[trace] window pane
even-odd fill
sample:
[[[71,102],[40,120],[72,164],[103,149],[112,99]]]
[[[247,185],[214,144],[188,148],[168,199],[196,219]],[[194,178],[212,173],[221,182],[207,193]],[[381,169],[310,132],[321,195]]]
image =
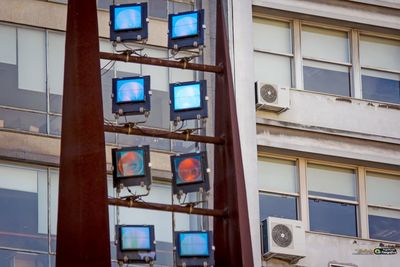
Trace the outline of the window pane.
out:
[[[363,98],[368,99],[387,102],[392,103],[400,103],[400,74],[395,74],[377,71],[367,70],[362,70],[362,82]]]
[[[2,63],[15,65],[17,64],[16,49],[17,48],[16,41],[16,29],[17,28],[3,25],[0,25],[0,62]]]
[[[369,172],[367,172],[366,180],[367,196],[367,200],[368,204],[377,205],[400,208],[400,176],[399,176]]]
[[[46,72],[45,37],[45,32],[42,30],[37,30],[18,28],[17,32],[18,38],[18,88],[41,93],[46,93]]]
[[[310,230],[313,231],[352,236],[357,236],[356,206],[354,205],[339,203],[325,201],[319,200],[309,199]]]
[[[49,32],[48,35],[48,85],[50,96],[50,111],[56,113],[61,113],[62,99],[63,90],[64,74],[64,67],[65,45],[65,33]]]
[[[297,170],[296,162],[294,161],[279,159],[260,157],[258,159],[258,169],[259,189],[261,190],[276,191],[292,193],[298,193]]]
[[[261,221],[269,217],[276,217],[297,220],[297,198],[295,197],[260,193],[259,196],[260,213],[260,217]]]
[[[317,58],[345,63],[349,63],[349,47],[348,36],[347,32],[338,31],[319,28],[307,26],[302,26],[302,36],[301,40],[302,44],[302,53],[304,57],[310,57]]]
[[[291,58],[282,56],[273,55],[259,52],[254,52],[255,76],[256,80],[280,85],[281,86],[287,86],[291,87]]]
[[[142,67],[142,71],[143,71],[142,75],[150,75],[152,79],[151,80],[151,89],[153,89],[168,92],[168,68],[157,66],[147,65],[143,64]],[[141,53],[150,57],[154,57],[158,58],[165,59],[169,56],[167,50],[161,50],[149,48],[147,48]]]
[[[368,209],[369,213],[368,220],[369,218],[369,228],[370,238],[398,242],[400,242],[400,212],[398,211],[376,208],[371,207]]]
[[[181,82],[191,81],[195,80],[195,72],[191,70],[185,70],[173,68],[169,68],[170,76],[170,83]]]
[[[27,131],[35,133],[47,133],[47,123],[45,114],[41,114],[29,112],[15,110],[0,108],[0,128],[6,128],[18,130]]]
[[[8,250],[4,249],[0,249],[0,266],[5,267],[45,267],[50,266],[49,263],[49,257],[48,255],[32,253],[30,251],[29,253],[17,251]],[[54,266],[56,265],[51,265]]]
[[[351,169],[347,169],[335,167],[319,165],[315,164],[308,164],[307,169],[308,192],[310,195],[319,196],[342,199],[349,200],[356,200],[356,188],[355,171]]]
[[[304,74],[304,89],[307,90],[338,95],[346,96],[350,96],[350,77],[349,68],[345,66],[336,65],[325,63],[304,60],[303,64],[304,64],[303,70]]]
[[[286,53],[292,53],[291,31],[290,24],[291,23],[278,21],[256,18],[253,18],[253,27],[254,45],[254,49],[266,50],[266,51]]]
[[[368,66],[382,68],[390,69],[400,71],[400,41],[368,36],[361,36],[360,41],[360,61],[363,66]]]
[[[149,1],[149,16],[153,17],[162,18],[167,18],[168,6],[167,0],[153,0]]]
[[[47,206],[47,175],[45,170],[26,168],[12,165],[0,164],[0,208],[2,215],[0,222],[0,247],[7,247],[43,251],[47,251],[48,244],[47,233],[47,218],[46,214]]]
[[[162,138],[150,137],[131,135],[121,134],[117,134],[117,141],[118,145],[127,146],[148,145],[153,149],[156,149],[170,151],[171,149],[171,141],[168,139]]]

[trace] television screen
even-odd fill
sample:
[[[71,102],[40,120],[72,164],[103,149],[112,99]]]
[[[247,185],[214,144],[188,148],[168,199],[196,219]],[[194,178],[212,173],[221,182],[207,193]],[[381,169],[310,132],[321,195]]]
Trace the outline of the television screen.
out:
[[[145,167],[144,150],[139,148],[140,149],[136,149],[129,151],[116,151],[117,175],[118,178],[122,177],[137,176],[145,176]]]
[[[123,226],[120,228],[121,242],[120,247],[122,251],[127,250],[150,250],[152,241],[151,239],[150,228],[146,226]]]
[[[141,102],[145,101],[145,95],[144,80],[143,76],[138,78],[124,79],[117,80],[116,83],[116,103],[120,104],[123,103],[137,102]]]
[[[179,256],[184,257],[209,256],[209,237],[207,232],[183,232],[179,234],[179,249],[180,247]]]
[[[131,30],[140,29],[142,28],[142,6],[140,5],[133,5],[129,6],[116,6],[114,10],[114,30],[117,31]]]
[[[191,12],[193,13],[189,13],[173,15],[172,18],[171,25],[172,29],[169,29],[172,31],[171,38],[173,39],[186,37],[191,36],[198,35],[198,22],[199,24],[198,12]]]
[[[194,155],[196,156],[182,157],[178,157],[174,158],[176,182],[177,185],[200,182],[204,181],[203,180],[203,171],[202,160],[201,155]]]
[[[201,108],[201,100],[200,83],[194,83],[196,84],[182,85],[176,85],[174,88],[173,94],[174,100],[174,111],[178,111]]]

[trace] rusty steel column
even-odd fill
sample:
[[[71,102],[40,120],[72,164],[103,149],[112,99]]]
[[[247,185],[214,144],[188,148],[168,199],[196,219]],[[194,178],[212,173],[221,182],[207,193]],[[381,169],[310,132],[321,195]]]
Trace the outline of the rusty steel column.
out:
[[[223,7],[223,0],[217,0],[216,63],[216,65],[223,64],[225,73],[216,75],[215,118],[215,136],[224,136],[225,140],[225,146],[215,146],[214,204],[214,208],[219,209],[227,209],[228,214],[226,218],[214,218],[214,237],[216,249],[215,256],[216,262],[216,266],[234,266],[253,267],[252,247],[249,222],[247,201],[238,125],[232,73],[229,55],[228,35],[225,23],[225,17]]]
[[[109,232],[105,150],[103,119],[103,111],[101,87],[99,53],[99,44],[96,0],[69,0],[68,7],[65,55],[64,85],[61,144],[57,240],[56,267],[80,267],[86,266],[107,267],[111,266]]]

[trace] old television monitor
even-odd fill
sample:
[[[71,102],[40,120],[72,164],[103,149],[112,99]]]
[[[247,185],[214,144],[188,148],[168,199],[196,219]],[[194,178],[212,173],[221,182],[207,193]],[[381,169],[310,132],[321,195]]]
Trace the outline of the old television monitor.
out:
[[[192,153],[180,154],[171,156],[171,168],[173,175],[173,193],[178,194],[196,192],[207,192],[210,188],[209,183],[209,179],[207,159],[207,155],[206,151]]]
[[[112,149],[113,177],[114,183],[114,187],[117,187],[121,185],[126,186],[151,186],[150,156],[149,147],[147,144],[146,146],[128,147],[117,149],[118,148]]]
[[[110,40],[119,42],[128,41],[140,41],[148,39],[148,21],[147,17],[148,11],[147,3],[132,3],[134,4],[110,5]]]
[[[179,231],[175,233],[176,258],[177,266],[204,266],[204,262],[206,262],[208,267],[214,265],[214,247],[212,243],[212,233],[209,231]]]
[[[146,112],[150,111],[151,106],[150,101],[150,97],[151,93],[150,88],[150,76],[141,76],[138,77],[113,78],[112,83],[112,88],[113,92],[112,96],[112,112],[116,114],[123,115],[134,115],[143,114]]]
[[[156,258],[156,246],[154,229],[154,225],[116,225],[117,241],[117,260],[127,263],[140,262],[153,262]]]
[[[169,14],[168,23],[168,48],[178,50],[184,48],[197,48],[204,45],[204,10],[194,11],[184,12],[176,14]]]
[[[206,83],[205,79],[200,81],[186,82],[180,83],[176,83],[170,84],[170,102],[171,106],[170,111],[170,121],[178,121],[204,118],[208,116],[206,88]]]

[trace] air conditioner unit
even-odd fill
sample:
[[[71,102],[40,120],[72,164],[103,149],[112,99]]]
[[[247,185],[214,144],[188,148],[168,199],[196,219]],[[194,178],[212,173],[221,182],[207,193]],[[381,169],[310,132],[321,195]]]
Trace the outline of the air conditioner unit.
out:
[[[262,221],[262,236],[263,258],[266,260],[273,258],[281,259],[289,262],[293,264],[299,261],[300,259],[305,257],[305,232],[304,227],[301,221],[278,218],[272,217],[268,217],[266,220]]]
[[[288,87],[284,87],[272,84],[261,82],[256,82],[255,85],[256,93],[255,91],[256,99],[256,109],[262,109],[277,112],[283,112],[289,108],[290,100],[290,90]]]

